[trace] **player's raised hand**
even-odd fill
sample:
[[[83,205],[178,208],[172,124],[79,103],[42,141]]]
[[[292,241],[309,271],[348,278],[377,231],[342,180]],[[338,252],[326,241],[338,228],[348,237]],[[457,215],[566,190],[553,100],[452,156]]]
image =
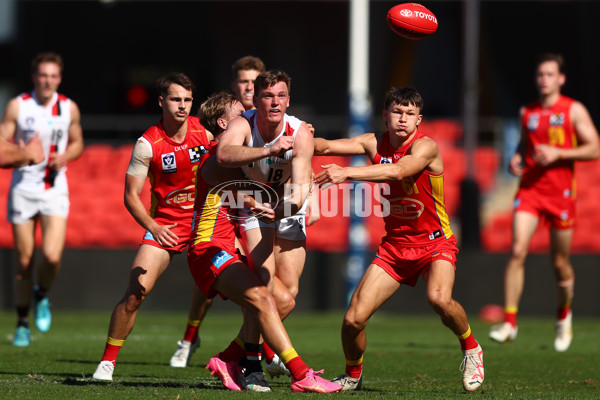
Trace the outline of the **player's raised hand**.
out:
[[[270,147],[270,155],[273,156],[281,155],[287,151],[293,148],[294,142],[294,136],[282,136]]]

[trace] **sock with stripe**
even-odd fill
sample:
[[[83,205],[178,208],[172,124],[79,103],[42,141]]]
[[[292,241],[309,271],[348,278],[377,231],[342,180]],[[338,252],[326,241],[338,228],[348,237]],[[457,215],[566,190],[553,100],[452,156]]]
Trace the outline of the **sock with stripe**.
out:
[[[115,339],[108,337],[106,343],[105,349],[101,361],[111,361],[116,367],[116,360],[119,352],[123,345],[125,340],[121,340]]]
[[[247,376],[254,372],[262,372],[261,355],[261,346],[257,343],[245,343],[246,355],[242,365],[245,369],[244,375]]]
[[[356,360],[346,360],[346,366],[345,371],[346,375],[350,376],[350,377],[358,379],[361,376],[362,372],[363,360],[363,356],[361,356],[360,359]]]
[[[263,356],[266,363],[271,364],[273,360],[275,353],[268,345],[265,341],[263,344]]]
[[[293,347],[292,347],[282,352],[279,356],[286,366],[290,372],[294,381],[299,381],[305,378],[306,375],[309,370],[309,368],[302,359],[297,353]]]
[[[183,340],[191,343],[195,343],[198,339],[198,332],[200,325],[201,321],[199,320],[191,320],[189,318],[187,324],[186,329],[184,335]]]
[[[232,361],[239,362],[244,358],[246,354],[245,345],[242,339],[239,336],[234,339],[224,351],[220,353],[219,358],[223,361],[227,363]]]
[[[504,322],[507,322],[511,324],[511,326],[516,327],[517,325],[517,319],[518,307],[505,307],[504,314]]]
[[[457,335],[458,338],[461,346],[462,351],[474,349],[478,346],[478,342],[475,340],[470,327],[469,325],[467,330],[464,334],[460,335]]]

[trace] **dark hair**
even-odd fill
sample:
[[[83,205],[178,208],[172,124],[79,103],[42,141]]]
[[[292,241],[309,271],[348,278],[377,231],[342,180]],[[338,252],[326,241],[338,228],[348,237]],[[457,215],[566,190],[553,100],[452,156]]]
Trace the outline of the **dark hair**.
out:
[[[260,73],[257,77],[254,84],[255,88],[255,96],[258,96],[259,93],[267,88],[276,84],[280,82],[284,82],[286,84],[289,95],[291,83],[291,79],[285,72],[277,70],[271,70]]]
[[[64,66],[62,58],[59,54],[52,52],[44,52],[35,56],[32,61],[31,68],[32,73],[37,73],[39,65],[43,63],[54,63],[58,65],[60,70],[61,76]]]
[[[236,96],[228,92],[223,91],[215,93],[209,96],[199,107],[197,114],[202,125],[212,133],[216,135],[221,133],[224,130],[218,125],[217,120],[226,114],[228,106],[232,106],[237,100]]]
[[[261,73],[265,71],[265,65],[263,61],[259,58],[251,55],[247,55],[236,60],[232,67],[232,79],[236,81],[239,70],[255,70]]]
[[[396,104],[400,105],[405,106],[413,105],[418,108],[420,112],[422,111],[424,104],[422,97],[418,91],[412,87],[393,87],[387,92],[384,103],[384,108],[386,109],[392,104]]]
[[[558,65],[559,71],[561,74],[565,74],[565,63],[564,59],[562,55],[557,53],[544,53],[540,55],[539,55],[537,59],[536,65],[536,69],[543,63],[552,61],[557,63]]]
[[[181,85],[184,89],[192,91],[193,94],[196,89],[194,84],[188,76],[182,73],[170,73],[159,78],[156,82],[156,86],[157,92],[159,96],[165,96],[168,92],[169,87],[173,84]]]

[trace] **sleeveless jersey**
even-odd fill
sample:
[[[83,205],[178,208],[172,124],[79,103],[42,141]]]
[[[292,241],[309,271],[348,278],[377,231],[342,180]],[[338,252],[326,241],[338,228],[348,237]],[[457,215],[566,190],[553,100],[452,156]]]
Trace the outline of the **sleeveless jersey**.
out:
[[[38,137],[41,141],[45,156],[45,160],[38,164],[14,169],[12,178],[11,187],[17,187],[21,190],[32,192],[39,192],[55,187],[60,190],[67,191],[66,167],[56,170],[48,168],[48,158],[51,151],[60,154],[64,154],[68,143],[68,133],[71,122],[71,100],[62,94],[54,93],[48,106],[41,106],[35,97],[35,91],[28,93],[23,93],[18,96],[19,109],[14,138],[14,142],[18,143],[20,139],[27,143],[39,131]]]
[[[386,237],[382,240],[403,245],[409,247],[417,247],[434,243],[434,242],[451,238],[453,234],[445,208],[443,174],[434,174],[425,170],[416,176],[404,178],[400,181],[388,182],[389,190],[382,190],[381,197],[389,202],[390,214],[384,218],[386,233]],[[398,149],[394,149],[389,142],[389,132],[384,132],[372,164],[396,163],[402,157],[410,152],[411,147],[415,140],[422,136],[418,132],[413,139]]]
[[[535,164],[532,157],[536,145],[545,144],[564,149],[569,149],[577,146],[577,141],[575,131],[570,119],[570,110],[574,99],[561,95],[556,103],[549,107],[544,107],[537,101],[526,105],[522,120],[522,128],[526,135],[526,147],[523,174],[520,187],[527,188],[534,188],[540,192],[552,195],[573,195],[574,183],[574,162],[570,160],[558,160],[551,165],[543,167]]]
[[[189,116],[185,140],[181,143],[174,142],[166,134],[162,125],[162,121],[148,129],[139,139],[147,144],[151,148],[152,156],[148,174],[151,185],[151,199],[150,214],[154,219],[162,218],[189,226],[193,212],[195,179],[195,173],[202,157],[208,150],[209,144],[205,128],[201,125],[197,117]]]
[[[229,216],[230,209],[228,199],[226,198],[227,194],[212,187],[205,183],[200,174],[201,169],[207,159],[212,155],[216,154],[217,142],[212,142],[209,153],[204,156],[197,170],[195,202],[194,204],[191,240],[190,246],[201,245],[210,242],[219,246],[226,248],[235,246],[235,236],[234,225]]]
[[[271,187],[275,188],[284,183],[291,177],[291,165],[293,150],[292,148],[280,156],[272,156],[261,159],[242,167],[242,169],[246,177],[255,181],[263,183]],[[250,123],[251,129],[251,138],[248,147],[270,147],[282,136],[295,136],[302,121],[292,116],[284,114],[284,127],[277,137],[269,143],[265,143],[263,138],[256,125],[256,110],[248,110],[241,115]]]

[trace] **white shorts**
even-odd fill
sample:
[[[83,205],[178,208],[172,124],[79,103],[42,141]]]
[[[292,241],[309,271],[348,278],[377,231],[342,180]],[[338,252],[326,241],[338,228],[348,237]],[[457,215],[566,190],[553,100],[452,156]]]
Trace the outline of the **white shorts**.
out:
[[[7,205],[7,221],[13,224],[23,224],[38,214],[60,216],[66,218],[68,217],[70,204],[68,192],[55,187],[41,192],[32,192],[20,190],[14,187],[10,192]]]
[[[264,228],[275,229],[277,238],[294,241],[306,241],[306,230],[305,219],[308,200],[306,200],[301,208],[296,214],[271,223],[266,223],[261,221],[254,216],[250,215],[248,209],[242,209],[238,211],[240,233],[250,230],[258,228]]]

